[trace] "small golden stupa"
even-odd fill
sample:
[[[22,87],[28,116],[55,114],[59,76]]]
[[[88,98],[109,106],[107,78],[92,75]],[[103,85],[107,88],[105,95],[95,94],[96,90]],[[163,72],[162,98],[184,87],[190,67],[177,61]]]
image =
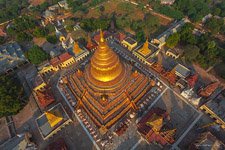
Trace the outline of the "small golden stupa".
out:
[[[77,42],[75,42],[74,41],[73,52],[75,56],[79,55],[82,51],[82,50],[79,46]]]
[[[50,112],[45,112],[45,114],[49,124],[50,124],[51,127],[53,127],[59,123],[61,121],[62,121],[63,118]]]
[[[151,49],[149,49],[149,45],[148,38],[146,38],[146,40],[142,48],[137,51],[143,55],[143,56],[147,56],[147,55],[151,54]]]

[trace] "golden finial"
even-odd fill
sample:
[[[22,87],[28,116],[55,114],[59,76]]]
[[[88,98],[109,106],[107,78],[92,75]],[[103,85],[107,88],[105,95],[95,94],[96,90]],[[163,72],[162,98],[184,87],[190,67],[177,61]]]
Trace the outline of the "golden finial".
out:
[[[104,42],[104,38],[103,33],[101,28],[100,30],[100,42]]]

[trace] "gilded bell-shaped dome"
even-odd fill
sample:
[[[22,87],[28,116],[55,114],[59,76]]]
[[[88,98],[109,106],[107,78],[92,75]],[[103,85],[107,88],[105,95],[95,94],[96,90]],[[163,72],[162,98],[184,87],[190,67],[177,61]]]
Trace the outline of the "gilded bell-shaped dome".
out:
[[[93,78],[99,81],[103,82],[107,82],[111,81],[115,79],[121,75],[123,66],[120,62],[119,58],[107,44],[107,43],[104,38],[103,35],[102,31],[100,31],[100,36],[101,36],[98,47],[95,52],[91,59],[91,62],[90,73],[92,77]]]

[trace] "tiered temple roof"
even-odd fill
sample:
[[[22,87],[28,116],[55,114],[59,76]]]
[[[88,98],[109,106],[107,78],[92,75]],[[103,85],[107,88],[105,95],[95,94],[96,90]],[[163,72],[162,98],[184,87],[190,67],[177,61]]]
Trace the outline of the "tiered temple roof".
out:
[[[105,40],[101,30],[100,35],[101,36],[98,47],[95,52],[91,59],[89,64],[86,65],[85,69],[81,70],[69,75],[65,76],[63,80],[66,81],[65,84],[74,96],[78,101],[77,107],[83,108],[99,129],[102,134],[103,134],[130,110],[136,108],[135,106],[139,100],[143,97],[152,86],[149,78],[140,73],[135,72],[135,77],[132,72],[132,66],[120,60],[116,53],[108,46]],[[78,75],[82,72],[82,76]]]
[[[168,121],[169,119],[168,114],[166,111],[159,108],[153,108],[141,119],[137,125],[138,127],[138,131],[149,143],[153,142],[157,142],[162,145],[171,144],[174,142],[174,137],[176,130],[177,129],[170,129],[168,125],[167,125],[165,121],[167,120]]]

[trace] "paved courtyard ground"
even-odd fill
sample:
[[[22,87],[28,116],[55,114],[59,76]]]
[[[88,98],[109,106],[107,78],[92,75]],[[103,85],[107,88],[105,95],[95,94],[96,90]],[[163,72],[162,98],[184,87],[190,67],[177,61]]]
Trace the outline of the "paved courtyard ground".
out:
[[[181,99],[181,97],[177,96],[174,92],[168,89],[162,96],[159,100],[153,107],[157,107],[161,108],[165,110],[169,113],[171,120],[172,123],[174,127],[175,128],[177,129],[175,137],[175,139],[178,139],[185,131],[190,125],[199,115],[199,113],[189,104],[188,104]]]

